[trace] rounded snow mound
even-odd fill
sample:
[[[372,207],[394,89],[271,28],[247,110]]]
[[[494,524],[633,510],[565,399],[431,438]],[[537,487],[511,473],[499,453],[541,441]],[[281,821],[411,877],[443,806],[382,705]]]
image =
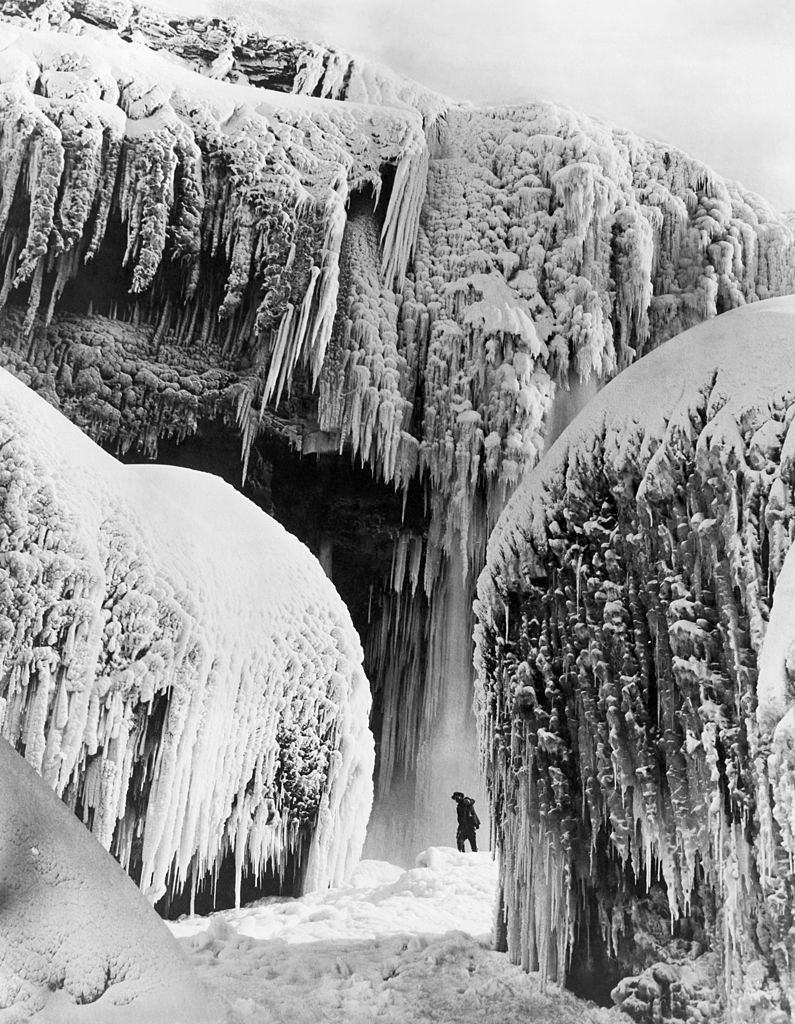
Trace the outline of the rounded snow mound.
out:
[[[211,475],[166,466],[123,466],[5,371],[0,373],[0,660],[5,670],[0,686],[0,711],[4,733],[57,792],[79,809],[99,840],[132,870],[141,870],[141,884],[154,899],[163,894],[170,871],[173,884],[201,881],[228,848],[234,851],[238,871],[283,867],[290,854],[309,851],[304,883],[310,887],[340,880],[359,858],[372,797],[373,740],[368,727],[370,699],[359,640],[343,602],[309,550],[229,485]]]
[[[118,864],[105,852],[67,808],[5,741],[0,739],[0,862],[2,866],[2,898],[0,902],[0,1019],[11,1024],[33,1019],[42,1024],[218,1024],[224,1019],[222,1010],[198,982],[171,934]]]

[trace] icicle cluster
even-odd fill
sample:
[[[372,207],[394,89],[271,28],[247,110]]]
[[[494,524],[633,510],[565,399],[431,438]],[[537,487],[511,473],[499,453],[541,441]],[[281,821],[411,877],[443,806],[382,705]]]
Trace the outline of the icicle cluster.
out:
[[[172,20],[127,2],[10,0],[0,8],[4,41],[0,111],[0,246],[6,269],[0,300],[24,308],[32,358],[23,365],[24,342],[13,340],[15,366],[80,419],[94,392],[118,413],[116,369],[81,374],[81,409],[71,404],[60,353],[37,330],[61,309],[120,318],[154,332],[145,359],[166,399],[153,427],[146,396],[136,390],[137,424],[112,443],[153,449],[157,436],[191,430],[190,399],[170,407],[172,384],[182,391],[184,357],[238,376],[236,392],[223,380],[222,416],[232,395],[245,467],[254,438],[294,386],[306,400],[293,436],[318,430],[405,493],[412,480],[425,491],[427,533],[397,538],[393,571],[383,614],[406,628],[406,671],[440,670],[384,692],[386,722],[404,722],[400,695],[409,691],[436,708],[445,671],[444,653],[414,657],[415,625],[403,606],[415,600],[417,578],[431,606],[447,591],[454,555],[472,592],[490,530],[523,473],[538,458],[567,388],[608,377],[677,332],[733,307],[795,289],[793,229],[761,200],[679,152],[547,103],[483,110],[457,106],[395,76],[332,51],[248,32],[217,20]],[[385,766],[428,744],[428,731],[401,737]],[[91,276],[96,263],[120,276],[122,286],[105,289]],[[391,640],[369,645],[374,664],[387,664]],[[179,365],[178,380],[169,380],[157,352]],[[214,385],[202,391],[201,414],[214,403]],[[61,35],[24,31],[23,25],[56,28]],[[105,442],[112,435],[86,423]],[[388,635],[377,621],[373,636]]]
[[[154,459],[160,438],[167,437],[179,442],[194,433],[199,423],[219,419],[234,425],[241,396],[246,394],[247,381],[218,350],[191,351],[157,339],[155,328],[96,316],[55,315],[49,324],[31,338],[25,333],[22,312],[10,309],[0,314],[0,363],[47,400],[96,441],[122,454],[132,449]]]
[[[393,293],[382,284],[378,270],[378,237],[373,217],[365,214],[348,218],[341,256],[341,278],[346,288],[339,305],[333,334],[320,377],[318,410],[320,429],[338,434],[340,451],[346,446],[365,464],[370,464],[375,475],[405,489],[416,474],[418,447],[416,440],[410,432],[412,405],[409,395],[413,390],[406,359],[399,349],[397,326],[398,312]]]
[[[261,90],[217,83],[208,91],[196,74],[174,68],[152,53],[137,61],[117,45],[110,63],[93,40],[44,37],[1,26],[9,56],[0,73],[0,238],[4,269],[0,308],[9,300],[26,303],[25,331],[33,332],[38,314],[47,325],[66,287],[85,280],[87,262],[112,258],[104,242],[113,223],[124,231],[122,310],[117,295],[93,295],[93,311],[155,325],[158,338],[185,347],[207,349],[256,369],[259,380],[247,405],[277,403],[298,364],[305,364],[314,381],[319,374],[336,311],[339,256],[349,189],[380,189],[382,165],[391,162],[398,168],[384,227],[383,259],[386,273],[400,277],[410,257],[424,186],[425,135],[415,111],[335,105],[301,98],[277,109],[265,100]],[[251,417],[240,415],[245,445],[250,445]]]
[[[594,375],[602,379],[671,336],[720,311],[795,288],[795,249],[791,232],[769,206],[682,154],[549,104],[482,111],[451,108],[433,133],[428,191],[413,271],[402,291],[401,328],[411,370],[423,389],[420,470],[432,481],[440,523],[432,524],[447,551],[456,536],[477,565],[477,544],[467,545],[475,491],[500,502],[543,447],[544,423],[555,388]]]
[[[375,105],[407,106],[420,111],[427,129],[431,128],[451,104],[449,99],[383,66],[359,57],[355,58],[320,46],[312,46],[303,53],[299,62],[292,90],[297,93]]]
[[[489,543],[488,563],[479,581],[476,636],[482,739],[500,853],[505,942],[514,960],[555,979],[564,979],[577,932],[595,905],[607,949],[627,974],[621,936],[632,932],[638,900],[661,884],[671,921],[701,916],[721,964],[724,1007],[709,1020],[773,1020],[795,1000],[788,894],[794,882],[792,859],[790,792],[769,752],[783,750],[783,729],[770,736],[775,699],[769,696],[756,721],[757,667],[774,588],[795,531],[795,388],[795,299],[776,299],[742,309],[684,334],[617,378],[588,406],[514,496]],[[624,981],[615,994],[640,1021],[653,1012],[653,989]],[[792,615],[785,604],[777,644],[790,648]],[[698,1020],[687,1000],[670,1019]],[[704,950],[685,950],[684,961]]]
[[[0,374],[0,724],[2,732],[127,868],[140,873],[140,884],[152,898],[215,874],[225,853],[234,854],[239,891],[241,872],[281,871],[299,861],[307,887],[339,882],[361,851],[372,795],[373,742],[368,727],[370,696],[359,641],[343,603],[309,551],[217,477],[166,467],[123,467],[4,370]]]

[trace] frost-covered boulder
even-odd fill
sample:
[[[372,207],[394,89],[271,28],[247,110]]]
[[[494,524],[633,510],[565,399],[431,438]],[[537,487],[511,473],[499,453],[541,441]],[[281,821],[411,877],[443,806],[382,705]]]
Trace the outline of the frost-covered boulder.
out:
[[[372,795],[373,741],[368,727],[369,687],[362,668],[362,650],[346,608],[310,551],[218,477],[160,466],[123,466],[11,375],[0,370],[0,716],[2,732],[133,873],[153,898],[186,882],[199,883],[230,849],[238,871],[284,870],[289,859],[301,864],[306,885],[319,886],[341,878],[360,853]]]
[[[795,298],[755,303],[688,331],[620,375],[590,403],[516,492],[490,541],[487,567],[480,578],[476,633],[482,730],[501,857],[502,941],[514,959],[556,978],[580,972],[586,959],[619,984],[614,995],[636,1019],[713,1020],[783,1020],[795,997],[791,919],[793,832],[791,645],[795,637],[790,578],[776,590],[795,526]],[[765,639],[772,599],[775,627]]]
[[[9,1024],[34,1020],[41,1024],[222,1024],[223,1010],[197,980],[171,934],[128,877],[29,766],[0,739],[0,863],[2,867],[2,899],[0,903],[0,1019]]]

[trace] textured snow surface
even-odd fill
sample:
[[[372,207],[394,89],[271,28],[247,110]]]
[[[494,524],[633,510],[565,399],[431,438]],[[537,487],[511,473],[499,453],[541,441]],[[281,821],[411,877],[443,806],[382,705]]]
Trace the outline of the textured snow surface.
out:
[[[420,111],[426,123],[432,123],[450,104],[450,99],[374,61],[303,40],[291,30],[291,17],[286,11],[275,11],[272,4],[253,5],[243,0],[223,0],[217,3],[177,3],[139,4],[123,0],[50,0],[43,4],[35,0],[25,0],[2,7],[8,20],[25,22],[25,15],[72,35],[97,35],[99,29],[110,30],[126,41],[136,41],[156,50],[165,50],[208,78],[233,82],[247,80],[261,87],[321,98],[390,106],[406,106]]]
[[[513,496],[489,542],[488,563],[479,581],[476,634],[482,725],[502,857],[506,943],[514,959],[558,977],[564,973],[588,899],[596,904],[605,942],[627,974],[642,974],[657,959],[672,964],[682,1006],[693,1008],[700,998],[679,973],[695,958],[718,954],[710,970],[727,1019],[779,1021],[795,997],[788,909],[793,878],[791,647],[793,641],[791,568],[783,570],[795,523],[795,298],[778,298],[733,311],[678,337],[620,375],[591,401]],[[645,955],[636,937],[660,913],[689,921],[679,938],[656,939]],[[617,989],[627,1008],[646,1013],[654,996],[642,978]],[[641,890],[630,898],[627,870]],[[772,627],[765,638],[774,590]]]
[[[0,905],[0,1019],[6,1024],[18,1024],[30,1020],[46,1024],[220,1024],[224,1016],[221,1006],[198,981],[165,926],[122,870],[5,741],[0,739],[0,856],[3,896]]]
[[[552,986],[542,994],[537,978],[524,974],[488,946],[497,869],[489,854],[460,854],[449,848],[430,848],[417,857],[417,866],[406,871],[384,862],[362,861],[347,886],[295,900],[267,899],[235,911],[170,923],[201,978],[228,1003],[234,1024],[267,1020],[279,1024],[378,1024],[435,1021],[474,1024],[591,1024],[627,1021],[622,1015],[597,1009]]]
[[[0,636],[2,734],[23,750],[27,761],[88,820],[95,834],[124,864],[141,870],[141,885],[155,898],[162,894],[172,868],[178,882],[201,880],[227,848],[234,851],[238,871],[277,868],[311,841],[306,876],[309,887],[340,879],[359,857],[372,796],[373,741],[367,725],[370,702],[360,643],[341,600],[311,553],[270,518],[215,476],[162,466],[121,466],[50,406],[5,372],[0,370]]]

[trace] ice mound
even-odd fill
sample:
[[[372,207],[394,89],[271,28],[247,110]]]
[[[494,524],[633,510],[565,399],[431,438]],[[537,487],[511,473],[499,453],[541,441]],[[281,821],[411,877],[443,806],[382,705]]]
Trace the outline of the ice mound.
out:
[[[0,1018],[9,1024],[16,1024],[33,1019],[40,1024],[218,1024],[225,1020],[222,1009],[197,980],[173,938],[129,878],[45,784],[4,741],[0,739],[0,858],[4,891],[0,905]]]
[[[310,551],[218,477],[165,466],[122,466],[20,382],[0,370],[0,662],[6,667],[0,686],[1,729],[51,787],[81,813],[99,840],[141,877],[141,885],[155,898],[189,878],[193,886],[232,849],[238,870],[282,869],[292,855],[301,857],[307,887],[341,880],[359,857],[372,796],[373,741],[368,726],[370,699],[359,640],[343,603]]]

